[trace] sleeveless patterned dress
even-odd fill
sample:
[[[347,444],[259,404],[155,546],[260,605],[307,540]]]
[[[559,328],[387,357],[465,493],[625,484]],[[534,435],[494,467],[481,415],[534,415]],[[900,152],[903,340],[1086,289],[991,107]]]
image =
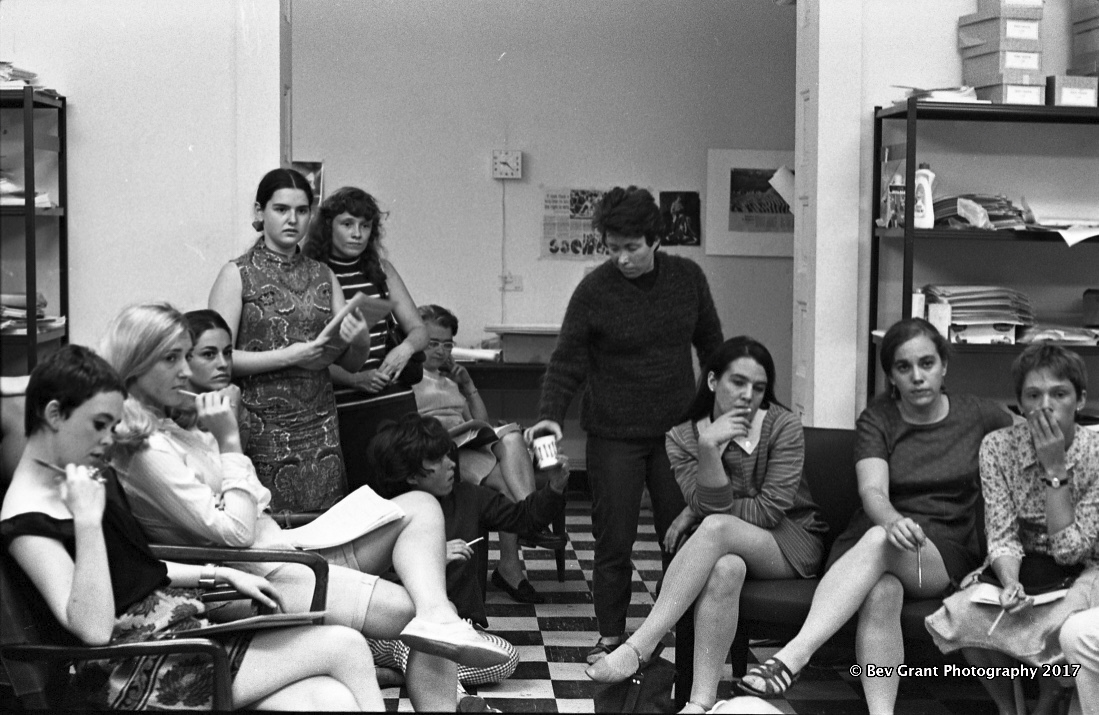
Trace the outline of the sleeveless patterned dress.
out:
[[[251,414],[251,432],[246,449],[261,482],[272,492],[272,511],[301,511],[325,510],[347,493],[332,384],[328,371],[291,367],[239,378],[243,404]],[[332,289],[329,270],[325,265],[303,255],[300,249],[290,258],[267,249],[261,236],[249,251],[235,260],[242,279],[242,310],[236,348],[247,351],[268,351],[311,340],[318,334],[332,315]]]

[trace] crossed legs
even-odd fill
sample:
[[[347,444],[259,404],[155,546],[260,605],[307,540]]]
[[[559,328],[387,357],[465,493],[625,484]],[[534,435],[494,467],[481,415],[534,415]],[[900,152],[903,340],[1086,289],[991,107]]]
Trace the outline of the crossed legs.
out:
[[[536,489],[535,471],[521,432],[513,432],[505,435],[492,447],[498,461],[497,465],[485,479],[484,484],[505,495],[515,502],[522,501]],[[516,587],[526,578],[519,553],[518,538],[515,533],[499,532],[500,554],[497,570],[510,586]]]
[[[950,581],[939,550],[929,538],[923,546],[923,588],[918,582],[916,553],[898,549],[889,542],[884,527],[874,526],[825,573],[814,595],[808,618],[798,634],[774,656],[795,674],[805,667],[811,656],[858,611],[860,615],[857,648],[861,661],[884,665],[898,665],[903,658],[903,642],[900,635],[898,599],[906,593],[919,597],[931,597],[942,593]],[[896,698],[897,684],[895,679],[864,677],[862,681],[870,712],[891,712]],[[742,681],[750,688],[764,693],[768,684],[760,677],[749,672]]]

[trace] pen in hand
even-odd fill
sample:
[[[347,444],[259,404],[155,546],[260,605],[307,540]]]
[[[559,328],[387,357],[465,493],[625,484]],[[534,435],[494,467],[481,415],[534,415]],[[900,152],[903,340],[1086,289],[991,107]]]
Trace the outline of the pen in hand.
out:
[[[990,627],[986,634],[987,636],[991,636],[993,632],[996,628],[1003,617],[1007,610],[1006,608],[1002,608],[999,614]]]
[[[918,581],[918,585],[921,590],[922,588],[922,544],[917,542],[917,561]]]

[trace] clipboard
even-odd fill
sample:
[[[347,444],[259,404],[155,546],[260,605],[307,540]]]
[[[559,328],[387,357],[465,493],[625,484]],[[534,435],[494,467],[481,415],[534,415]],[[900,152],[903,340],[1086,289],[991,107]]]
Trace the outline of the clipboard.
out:
[[[327,611],[312,611],[300,613],[282,613],[259,615],[193,629],[176,630],[167,632],[160,636],[160,640],[179,638],[206,637],[212,635],[277,627],[287,627],[312,625],[326,616]]]
[[[317,339],[328,338],[326,339],[338,338],[340,325],[344,317],[354,310],[358,309],[360,314],[366,322],[368,326],[372,326],[387,316],[395,307],[395,302],[387,299],[374,298],[367,296],[364,292],[359,292],[350,299],[341,310],[337,312],[319,333]]]

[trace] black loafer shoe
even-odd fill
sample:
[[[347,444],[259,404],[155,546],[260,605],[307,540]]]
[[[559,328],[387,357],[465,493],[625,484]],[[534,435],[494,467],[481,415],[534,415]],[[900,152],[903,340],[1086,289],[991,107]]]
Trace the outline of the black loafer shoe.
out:
[[[511,598],[517,602],[527,604],[540,604],[545,603],[545,598],[534,589],[527,579],[522,579],[517,587],[513,587],[500,575],[498,571],[494,571],[491,577],[491,581],[494,586],[508,594]]]
[[[568,539],[567,534],[556,534],[544,529],[538,532],[519,536],[519,542],[520,546],[531,548],[544,548],[554,550],[561,550],[567,547]]]

